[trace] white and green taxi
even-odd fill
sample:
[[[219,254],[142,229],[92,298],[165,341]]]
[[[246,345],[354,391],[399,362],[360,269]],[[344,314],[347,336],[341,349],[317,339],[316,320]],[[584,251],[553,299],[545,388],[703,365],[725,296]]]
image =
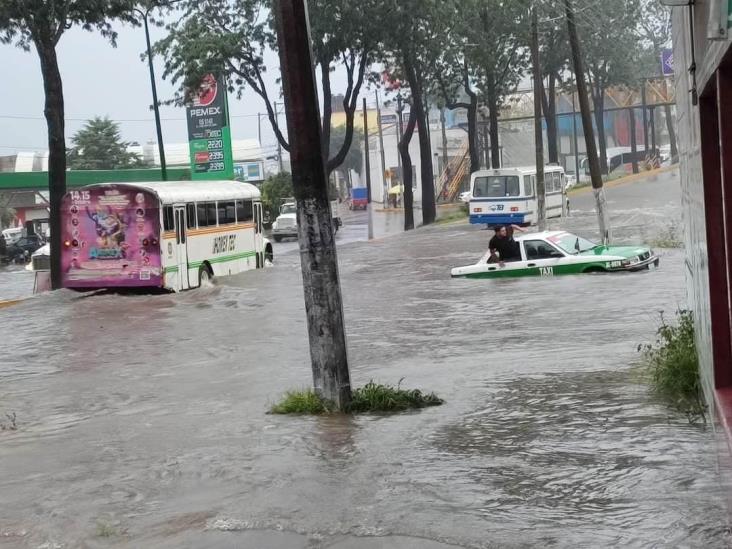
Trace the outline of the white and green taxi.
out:
[[[521,254],[520,260],[513,260],[500,263],[489,262],[490,252],[486,253],[476,264],[452,269],[451,277],[480,278],[493,278],[539,276],[549,276],[569,274],[626,271],[637,271],[659,265],[659,259],[650,248],[641,246],[608,246],[596,244],[574,234],[562,231],[548,231],[522,235],[516,238]]]

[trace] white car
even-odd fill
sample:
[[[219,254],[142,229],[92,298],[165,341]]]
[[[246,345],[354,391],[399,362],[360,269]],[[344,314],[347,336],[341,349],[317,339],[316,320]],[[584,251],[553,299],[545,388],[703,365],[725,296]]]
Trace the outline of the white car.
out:
[[[471,195],[471,191],[466,191],[459,194],[459,200],[465,203],[469,203],[472,197]]]
[[[272,234],[275,241],[279,242],[286,237],[298,238],[298,232],[296,214],[296,203],[293,201],[288,201],[281,206],[280,210],[280,214],[276,219],[272,225]],[[333,199],[330,204],[333,220],[333,226],[336,233],[342,224],[338,209],[338,201]]]

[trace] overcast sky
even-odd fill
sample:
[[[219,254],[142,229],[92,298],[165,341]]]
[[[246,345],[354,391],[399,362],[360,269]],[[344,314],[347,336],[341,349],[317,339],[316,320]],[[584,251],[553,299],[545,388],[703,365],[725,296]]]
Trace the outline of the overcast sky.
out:
[[[144,29],[118,25],[118,45],[115,49],[99,35],[74,28],[64,33],[57,50],[64,89],[67,145],[72,135],[92,116],[106,116],[119,122],[123,140],[144,143],[155,138],[155,128],[147,63],[140,60],[145,44]],[[39,60],[36,51],[25,52],[14,46],[0,44],[0,62],[6,83],[0,108],[0,156],[23,151],[47,150],[47,127],[43,116],[44,96]],[[229,99],[233,139],[257,138],[257,112],[266,112],[262,100],[250,90],[240,101],[232,94]],[[187,131],[183,109],[163,106],[161,112],[163,135],[165,143],[187,142]],[[171,82],[162,80],[163,67],[160,59],[156,58],[155,66],[159,100],[172,99],[175,89]],[[268,153],[277,146],[268,122],[262,117],[262,143]],[[280,71],[271,69],[266,73],[271,97],[279,97],[279,89],[274,83]],[[339,74],[335,74],[333,93],[344,92],[345,79]],[[164,29],[150,28],[153,42],[164,35]],[[267,61],[277,64],[277,56],[273,52]]]

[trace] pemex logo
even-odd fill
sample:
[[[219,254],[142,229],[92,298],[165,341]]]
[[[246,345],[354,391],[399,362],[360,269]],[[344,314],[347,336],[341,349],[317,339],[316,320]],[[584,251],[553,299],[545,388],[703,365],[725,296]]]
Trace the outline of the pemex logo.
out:
[[[212,104],[215,100],[217,96],[217,90],[218,86],[216,78],[213,74],[206,74],[203,78],[196,92],[194,103],[195,106],[205,107]]]

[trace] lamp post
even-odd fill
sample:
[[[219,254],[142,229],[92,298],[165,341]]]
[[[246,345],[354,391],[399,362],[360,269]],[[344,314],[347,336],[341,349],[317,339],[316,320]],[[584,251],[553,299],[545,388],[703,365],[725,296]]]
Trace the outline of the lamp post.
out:
[[[155,116],[156,129],[160,160],[161,170],[161,179],[167,182],[167,172],[162,133],[156,86],[153,63],[153,59],[149,31],[148,18],[150,11],[154,8],[164,6],[168,6],[178,0],[162,4],[156,3],[152,4],[144,11],[138,8],[133,8],[143,19],[146,38],[146,45],[151,84],[154,114]]]

